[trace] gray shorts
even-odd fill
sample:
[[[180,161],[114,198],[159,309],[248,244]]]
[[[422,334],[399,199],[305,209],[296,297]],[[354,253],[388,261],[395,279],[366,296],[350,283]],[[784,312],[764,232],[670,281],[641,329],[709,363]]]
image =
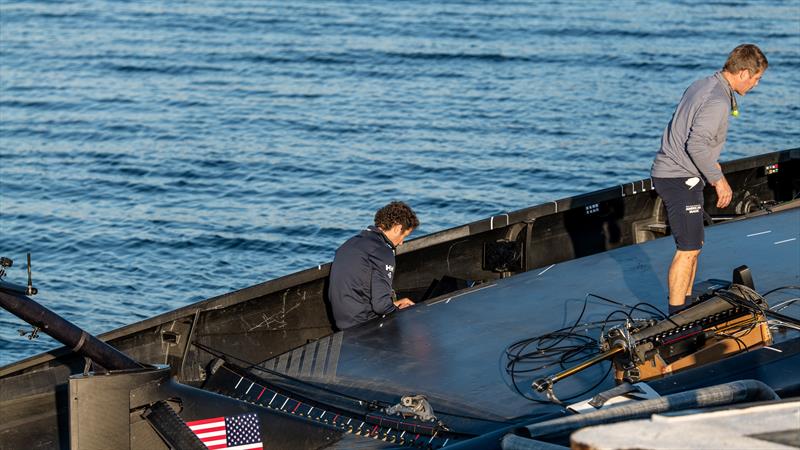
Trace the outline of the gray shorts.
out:
[[[704,199],[703,194],[704,182],[695,176],[685,178],[652,178],[654,187],[666,206],[669,225],[678,250],[688,251],[701,249],[704,242]],[[698,180],[694,185],[690,186],[692,179]]]

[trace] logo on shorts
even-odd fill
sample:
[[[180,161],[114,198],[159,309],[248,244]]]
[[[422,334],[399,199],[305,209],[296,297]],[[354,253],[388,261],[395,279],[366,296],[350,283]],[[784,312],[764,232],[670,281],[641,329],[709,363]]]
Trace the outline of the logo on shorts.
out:
[[[701,210],[701,205],[686,205],[685,209],[687,213],[692,214],[699,213]]]

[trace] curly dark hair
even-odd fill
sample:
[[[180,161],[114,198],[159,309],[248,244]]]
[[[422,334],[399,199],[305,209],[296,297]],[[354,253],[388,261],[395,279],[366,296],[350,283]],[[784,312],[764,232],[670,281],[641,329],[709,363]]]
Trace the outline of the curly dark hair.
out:
[[[393,201],[377,211],[374,218],[375,225],[385,230],[389,230],[396,224],[401,225],[403,231],[410,229],[416,229],[419,225],[419,221],[415,213],[405,202]]]

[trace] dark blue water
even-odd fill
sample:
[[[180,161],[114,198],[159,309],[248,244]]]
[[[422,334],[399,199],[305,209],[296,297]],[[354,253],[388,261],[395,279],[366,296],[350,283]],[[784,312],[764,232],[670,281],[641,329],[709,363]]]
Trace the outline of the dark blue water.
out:
[[[0,2],[0,254],[15,259],[8,281],[25,282],[25,252],[32,252],[37,299],[92,332],[106,331],[196,301],[330,261],[337,245],[371,221],[375,209],[396,198],[412,204],[423,222],[416,236],[544,202],[646,177],[663,128],[687,84],[720,68],[732,47],[750,41],[763,48],[771,64],[759,87],[740,101],[741,117],[732,120],[724,160],[800,146],[800,3],[779,1],[645,2],[322,1],[258,2],[243,1],[129,2],[91,1]],[[0,365],[57,345],[46,336],[32,343],[16,335],[22,322],[0,311]]]

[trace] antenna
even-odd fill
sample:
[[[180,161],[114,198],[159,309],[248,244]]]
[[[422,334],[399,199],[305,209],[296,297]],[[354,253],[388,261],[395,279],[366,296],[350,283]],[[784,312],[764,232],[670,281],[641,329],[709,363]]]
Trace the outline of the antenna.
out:
[[[33,287],[32,283],[31,264],[31,254],[29,251],[27,254],[27,264],[28,282],[26,291],[26,295],[34,295],[38,293],[38,288]]]

